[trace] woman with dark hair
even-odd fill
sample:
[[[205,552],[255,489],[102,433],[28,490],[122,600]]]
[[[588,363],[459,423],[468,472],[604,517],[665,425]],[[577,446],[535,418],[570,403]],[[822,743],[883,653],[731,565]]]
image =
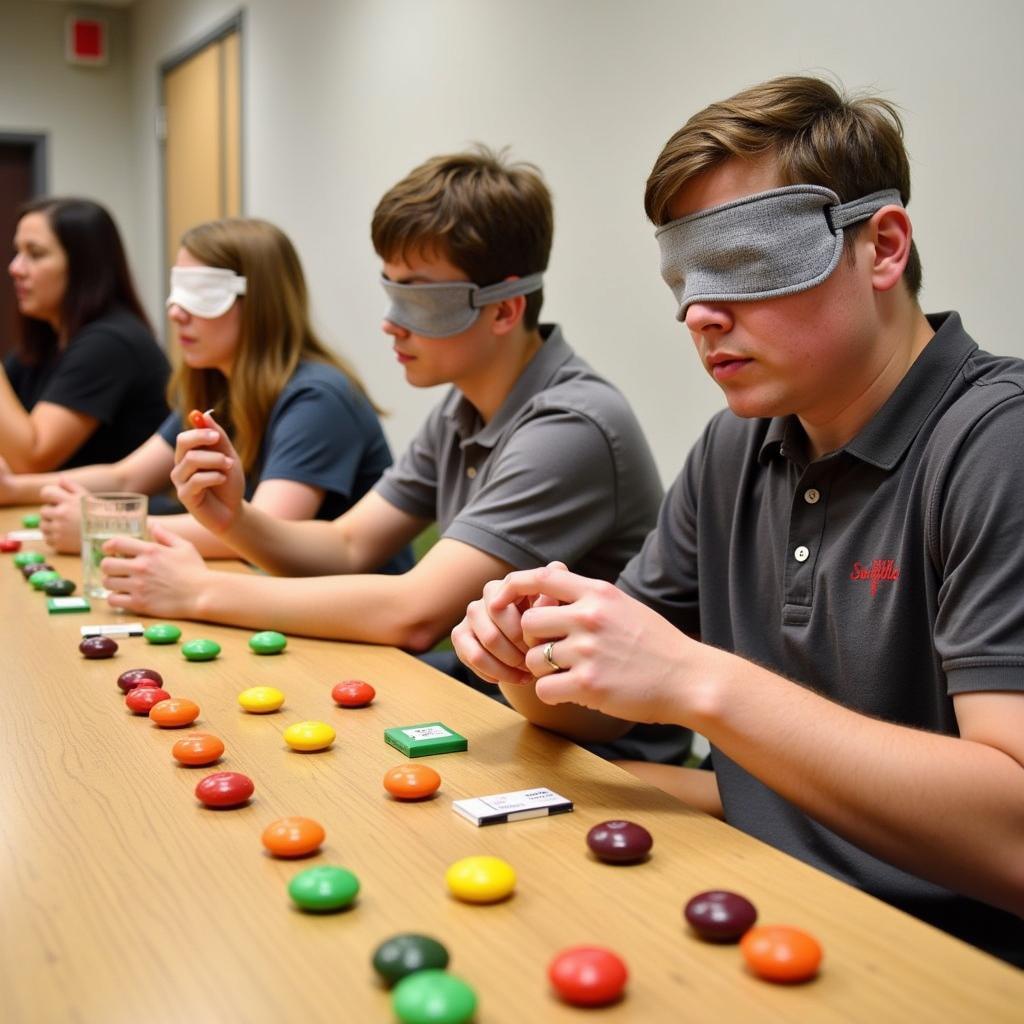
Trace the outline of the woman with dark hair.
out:
[[[0,372],[0,458],[13,472],[38,472],[117,460],[136,448],[157,428],[168,412],[164,395],[170,367],[156,340],[136,294],[117,227],[108,212],[94,201],[74,198],[45,198],[28,203],[20,212],[14,240],[15,254],[9,265],[22,322],[19,349],[5,359]]]

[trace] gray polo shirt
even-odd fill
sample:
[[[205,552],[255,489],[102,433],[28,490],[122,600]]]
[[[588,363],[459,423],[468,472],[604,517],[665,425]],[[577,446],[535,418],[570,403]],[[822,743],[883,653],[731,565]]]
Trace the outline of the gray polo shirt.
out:
[[[635,553],[654,524],[663,491],[656,467],[639,423],[622,394],[573,353],[556,326],[542,325],[543,343],[490,423],[483,424],[475,408],[454,388],[432,412],[399,461],[385,473],[375,488],[387,501],[411,515],[436,521],[442,536],[459,540],[523,570],[560,559],[582,574],[612,581]]]
[[[686,631],[767,667],[861,713],[920,729],[955,736],[957,731],[951,695],[969,691],[1024,691],[1024,475],[1020,471],[1024,424],[1024,362],[980,352],[955,313],[929,317],[936,334],[882,408],[855,438],[840,450],[808,462],[805,435],[795,418],[742,420],[725,410],[711,421],[667,497],[654,532],[620,578],[619,585]],[[867,854],[802,813],[715,748],[711,753],[728,822],[782,850],[990,949],[1024,951],[1024,924],[1018,919],[921,880]]]

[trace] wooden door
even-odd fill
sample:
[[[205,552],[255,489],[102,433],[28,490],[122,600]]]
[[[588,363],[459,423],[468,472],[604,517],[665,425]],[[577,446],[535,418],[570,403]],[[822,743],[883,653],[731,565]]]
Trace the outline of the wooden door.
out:
[[[183,231],[199,222],[242,214],[240,25],[236,24],[163,67],[165,248],[166,267],[173,264]]]

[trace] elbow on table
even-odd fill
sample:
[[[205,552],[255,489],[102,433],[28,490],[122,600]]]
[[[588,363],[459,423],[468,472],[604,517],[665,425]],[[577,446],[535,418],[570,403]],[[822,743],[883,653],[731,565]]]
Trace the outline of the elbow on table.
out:
[[[452,628],[453,624],[436,616],[420,615],[406,618],[395,624],[396,635],[387,642],[415,654],[423,653],[431,650],[438,642],[447,637]]]

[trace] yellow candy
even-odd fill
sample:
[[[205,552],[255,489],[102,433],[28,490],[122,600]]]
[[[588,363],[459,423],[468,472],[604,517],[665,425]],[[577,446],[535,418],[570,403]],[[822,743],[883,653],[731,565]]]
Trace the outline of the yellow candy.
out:
[[[450,866],[445,875],[446,882],[453,895],[460,900],[473,903],[491,903],[504,899],[512,893],[516,883],[516,875],[514,869],[506,862],[494,856],[471,856],[456,862]]]
[[[238,695],[238,702],[245,711],[258,714],[273,712],[277,710],[283,705],[285,697],[281,691],[275,688],[267,686],[258,686],[247,689]]]
[[[326,723],[314,721],[307,721],[291,725],[283,733],[285,741],[292,749],[303,751],[315,751],[327,748],[333,743],[336,735],[335,730]]]

